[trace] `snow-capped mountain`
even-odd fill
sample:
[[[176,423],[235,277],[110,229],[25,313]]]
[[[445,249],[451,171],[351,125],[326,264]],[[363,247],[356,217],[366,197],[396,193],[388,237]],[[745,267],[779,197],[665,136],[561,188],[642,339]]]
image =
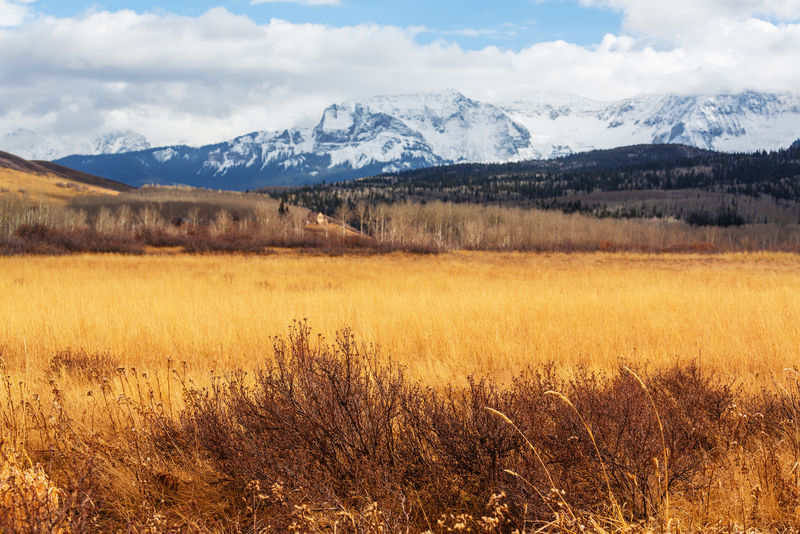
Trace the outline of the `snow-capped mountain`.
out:
[[[470,99],[453,90],[442,93],[376,97],[367,101],[366,106],[398,119],[414,131],[419,132],[436,155],[447,161],[491,162],[519,158],[530,145],[531,135],[524,127],[513,120],[502,110],[494,105]]]
[[[454,90],[443,93],[374,98],[363,102],[349,102],[331,105],[324,111],[318,124],[312,128],[296,128],[279,132],[254,132],[223,143],[196,148],[183,146],[166,147],[110,156],[72,156],[58,160],[64,165],[83,170],[90,169],[97,175],[110,176],[133,185],[152,183],[182,183],[205,187],[250,189],[271,185],[306,183],[350,178],[458,162],[488,162],[521,159],[530,144],[530,134],[497,106],[472,100]]]
[[[43,135],[32,130],[20,128],[0,137],[0,150],[11,153],[30,160],[52,160],[76,153],[94,155],[114,154],[133,151],[149,149],[150,145],[144,136],[131,130],[108,133],[89,141],[84,140],[66,139],[62,137]]]
[[[706,96],[646,95],[615,102],[599,102],[573,96],[545,94],[535,95],[529,100],[504,104],[500,106],[511,118],[525,126],[532,134],[531,148],[535,156],[545,158],[578,152],[637,144],[658,143],[683,144],[700,148],[728,152],[740,152],[786,148],[800,132],[800,95],[745,92],[738,94],[723,94]]]
[[[96,155],[113,154],[144,150],[151,148],[150,144],[144,136],[131,130],[128,130],[124,132],[110,133],[97,138],[91,143],[91,148],[88,153]]]
[[[376,97],[364,101],[335,104],[324,110],[318,124],[312,128],[295,128],[276,132],[256,131],[222,143],[200,147],[175,146],[148,149],[144,139],[130,132],[124,140],[95,145],[94,154],[110,147],[111,155],[71,156],[57,161],[64,165],[138,186],[147,183],[177,183],[224,189],[251,189],[272,185],[288,185],[345,179],[436,165],[466,162],[501,162],[554,157],[595,149],[649,143],[675,143],[722,151],[749,151],[787,147],[800,135],[800,96],[791,94],[740,93],[703,96],[647,95],[615,102],[600,102],[570,95],[536,94],[523,101],[495,104],[473,100],[453,90],[439,93]]]

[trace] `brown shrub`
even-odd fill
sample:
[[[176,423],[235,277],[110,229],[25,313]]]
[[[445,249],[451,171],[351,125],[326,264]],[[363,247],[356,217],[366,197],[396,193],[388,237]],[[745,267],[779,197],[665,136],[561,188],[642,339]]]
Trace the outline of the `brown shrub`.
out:
[[[140,244],[127,237],[100,234],[88,228],[71,230],[59,230],[42,224],[20,225],[10,238],[0,239],[0,255],[33,254],[57,255],[81,252],[110,253],[141,254],[143,250]]]
[[[51,357],[50,364],[50,371],[57,375],[63,373],[91,381],[97,381],[111,377],[119,366],[119,364],[108,352],[102,353],[88,353],[83,350],[74,351],[67,349],[56,353]]]
[[[134,369],[120,369],[94,393],[94,403],[81,423],[63,408],[58,387],[53,385],[53,403],[20,398],[7,378],[0,408],[0,430],[34,456],[32,480],[46,480],[60,500],[36,500],[75,530],[256,532],[266,530],[361,532],[537,531],[547,532],[610,531],[743,531],[749,528],[788,531],[799,526],[795,511],[800,503],[796,466],[800,457],[800,387],[797,382],[748,395],[692,364],[635,374],[626,368],[605,374],[576,370],[567,378],[552,365],[527,370],[508,384],[474,376],[462,384],[434,390],[408,379],[402,369],[371,348],[362,346],[345,330],[332,343],[313,335],[306,323],[296,323],[287,336],[273,339],[273,353],[253,375],[240,371],[212,375],[211,386],[198,388],[182,373],[168,367],[180,386],[185,409],[175,413],[169,385]],[[68,352],[53,357],[53,369],[78,376],[101,376],[114,364],[110,356]]]
[[[62,534],[87,531],[94,523],[94,508],[85,483],[89,476],[90,466],[86,457],[81,465],[75,465],[70,478],[64,487],[58,487],[48,474],[44,464],[32,464],[28,456],[12,449],[4,441],[0,439],[0,532],[7,534]]]
[[[255,378],[255,386],[247,387],[243,373],[233,373],[216,382],[209,391],[189,391],[191,410],[184,416],[184,422],[201,445],[232,479],[235,490],[242,493],[253,480],[267,485],[284,484],[292,490],[288,505],[298,505],[309,500],[342,510],[356,508],[368,498],[393,505],[382,510],[395,518],[401,511],[395,509],[409,463],[400,421],[407,397],[413,396],[400,367],[379,365],[376,356],[358,347],[348,332],[340,334],[332,346],[311,343],[310,332],[305,324],[297,324],[287,339],[275,339],[275,356]]]
[[[191,408],[184,416],[185,431],[199,437],[199,444],[242,489],[251,480],[289,485],[300,503],[309,500],[342,510],[357,508],[360,503],[375,501],[388,521],[407,520],[421,527],[424,518],[457,512],[477,517],[494,494],[504,493],[509,514],[517,518],[526,513],[543,520],[552,513],[551,491],[563,491],[572,507],[607,514],[610,504],[605,477],[615,498],[631,519],[644,519],[659,514],[667,492],[689,492],[698,475],[717,454],[719,437],[730,430],[724,419],[735,392],[700,372],[697,367],[675,368],[642,377],[645,387],[626,369],[610,376],[579,372],[570,380],[557,379],[553,366],[527,372],[509,385],[501,386],[487,379],[470,379],[466,387],[436,391],[409,384],[398,367],[380,364],[376,354],[357,347],[346,331],[331,347],[320,340],[313,344],[307,326],[301,324],[275,343],[275,357],[248,387],[245,375],[234,373],[216,381],[209,391],[188,390]],[[547,391],[557,389],[572,401],[575,409]],[[398,503],[420,502],[420,506],[402,510]],[[583,423],[592,430],[597,446],[596,450]],[[666,472],[663,463],[665,444],[668,461]],[[658,419],[663,423],[663,442]]]

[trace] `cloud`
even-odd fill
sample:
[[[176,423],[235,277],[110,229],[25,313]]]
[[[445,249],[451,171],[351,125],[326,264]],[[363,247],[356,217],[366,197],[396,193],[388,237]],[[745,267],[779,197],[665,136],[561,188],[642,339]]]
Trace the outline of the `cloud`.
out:
[[[253,5],[269,3],[294,3],[298,4],[314,6],[319,5],[341,5],[341,0],[251,0],[249,4]]]
[[[685,42],[698,37],[707,31],[709,22],[717,24],[722,21],[730,23],[741,22],[757,18],[781,22],[797,22],[800,18],[800,0],[673,0],[666,2],[647,0],[580,0],[581,5],[614,9],[623,13],[623,29],[633,34],[649,36],[673,42]]]
[[[0,28],[17,26],[23,23],[30,15],[30,8],[28,4],[32,4],[33,0],[0,0]]]
[[[453,30],[441,32],[445,34],[456,35],[467,37],[497,36],[500,33],[496,30],[483,28],[467,28],[463,29]]]
[[[368,24],[344,27],[292,23],[275,19],[263,25],[219,7],[195,18],[162,13],[92,12],[73,18],[35,17],[18,26],[0,31],[0,138],[21,127],[71,140],[109,131],[133,129],[146,135],[154,144],[214,142],[258,129],[276,129],[317,123],[324,108],[334,102],[383,94],[457,89],[472,97],[505,100],[531,97],[537,91],[564,91],[599,99],[616,99],[649,92],[704,92],[754,90],[777,91],[800,89],[800,70],[789,67],[800,63],[800,25],[792,22],[794,2],[774,4],[771,21],[754,16],[761,11],[751,7],[723,9],[703,22],[703,30],[690,39],[680,32],[662,32],[659,42],[654,42],[643,21],[621,35],[608,35],[592,47],[560,41],[537,43],[518,51],[489,46],[480,50],[465,50],[443,37],[424,45],[416,39],[422,30]],[[616,3],[632,17],[638,5],[632,0],[602,0]],[[716,3],[708,1],[703,9],[710,10]]]
[[[495,29],[483,28],[463,28],[450,30],[446,30],[425,26],[412,26],[404,29],[414,35],[427,34],[433,34],[443,36],[452,36],[452,35],[464,37],[503,37],[513,31],[513,28],[503,32]]]

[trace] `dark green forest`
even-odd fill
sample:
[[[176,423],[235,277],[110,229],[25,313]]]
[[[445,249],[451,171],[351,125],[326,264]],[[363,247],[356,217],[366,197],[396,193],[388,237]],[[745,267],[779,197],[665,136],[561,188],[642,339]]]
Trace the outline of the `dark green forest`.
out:
[[[351,212],[360,202],[372,205],[381,203],[442,201],[532,207],[593,214],[599,217],[674,217],[693,224],[726,226],[767,222],[794,224],[800,220],[800,140],[786,150],[740,154],[720,153],[679,145],[641,145],[588,152],[551,160],[539,160],[502,164],[464,164],[429,168],[394,174],[385,174],[356,180],[272,191],[285,202],[332,214],[344,208]]]

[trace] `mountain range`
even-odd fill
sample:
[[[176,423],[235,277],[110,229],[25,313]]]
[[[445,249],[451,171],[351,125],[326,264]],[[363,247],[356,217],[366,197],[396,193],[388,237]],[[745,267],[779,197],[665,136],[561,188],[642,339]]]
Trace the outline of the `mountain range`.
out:
[[[351,179],[359,177],[455,163],[485,163],[545,159],[592,150],[639,144],[679,144],[725,152],[747,152],[785,148],[800,136],[800,95],[788,93],[755,93],[700,95],[646,95],[613,102],[601,102],[564,94],[538,93],[521,102],[491,103],[473,99],[453,90],[437,93],[374,97],[363,101],[334,104],[324,110],[316,127],[254,132],[224,142],[200,147],[178,146],[151,148],[144,137],[129,131],[92,142],[86,155],[73,155],[56,160],[60,164],[137,186],[149,183],[180,184],[221,189],[246,190],[272,185],[293,185]]]
[[[74,153],[93,155],[102,155],[144,150],[149,149],[150,145],[145,136],[131,130],[107,133],[93,139],[83,140],[51,135],[43,135],[30,129],[20,128],[0,136],[0,149],[8,153],[12,153],[31,160],[55,160]]]

